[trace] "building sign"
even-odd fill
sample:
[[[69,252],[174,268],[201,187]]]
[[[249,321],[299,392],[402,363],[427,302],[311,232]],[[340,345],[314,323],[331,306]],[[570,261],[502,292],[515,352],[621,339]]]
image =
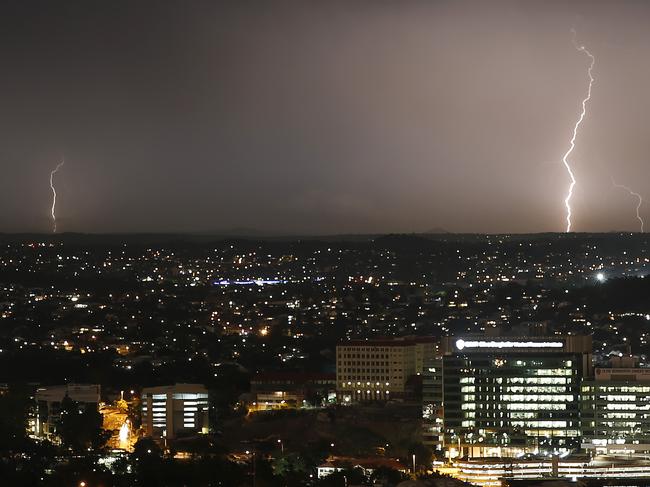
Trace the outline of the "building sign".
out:
[[[548,348],[563,348],[565,343],[561,342],[524,341],[496,341],[470,340],[458,339],[455,344],[458,350],[471,349],[486,349],[490,350],[495,349],[535,348],[533,349]]]

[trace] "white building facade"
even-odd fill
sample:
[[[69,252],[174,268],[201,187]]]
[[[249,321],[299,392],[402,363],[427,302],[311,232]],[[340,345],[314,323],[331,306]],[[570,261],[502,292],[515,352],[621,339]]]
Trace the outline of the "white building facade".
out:
[[[158,439],[173,439],[178,437],[209,433],[208,400],[208,391],[202,384],[175,384],[174,385],[145,388],[142,392],[142,424],[146,435]]]

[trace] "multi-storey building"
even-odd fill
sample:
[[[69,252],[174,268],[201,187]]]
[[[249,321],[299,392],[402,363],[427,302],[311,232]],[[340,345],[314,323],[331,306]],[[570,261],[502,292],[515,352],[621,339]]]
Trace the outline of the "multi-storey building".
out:
[[[99,385],[81,384],[68,384],[64,385],[50,386],[37,389],[35,395],[36,406],[34,416],[30,421],[30,426],[34,436],[55,442],[59,441],[57,430],[57,426],[61,417],[62,403],[66,397],[75,402],[80,411],[90,408],[98,410],[99,406],[101,389]]]
[[[142,392],[142,424],[146,435],[159,439],[173,439],[180,436],[190,436],[202,433],[208,433],[209,429],[208,402],[208,390],[201,384],[176,384],[174,385],[145,388]]]
[[[443,443],[443,418],[442,373],[442,358],[438,357],[426,366],[422,374],[422,439],[423,443],[437,450],[441,450]]]
[[[529,487],[551,486],[596,487],[612,486],[647,487],[650,481],[650,461],[641,459],[615,458],[596,458],[590,459],[583,455],[571,455],[566,457],[551,456],[540,456],[536,458],[497,458],[461,459],[455,463],[454,477],[475,486],[490,487],[524,486]]]
[[[375,400],[404,399],[409,397],[407,382],[412,377],[423,373],[425,365],[435,358],[438,348],[438,340],[426,337],[378,340],[363,340],[346,342],[337,346],[336,353],[337,357],[336,366],[337,395],[340,401],[346,403]]]
[[[284,372],[257,373],[251,380],[252,409],[258,410],[289,407],[294,408],[299,408],[307,406],[318,406],[335,401],[335,386],[336,378],[334,374],[323,374]]]
[[[446,337],[443,342],[443,397],[445,441],[450,457],[456,455],[513,457],[523,453],[566,453],[580,449],[580,384],[583,377],[591,374],[591,337],[578,336],[522,337]]]
[[[583,448],[598,454],[617,454],[650,453],[650,369],[632,368],[596,368],[593,379],[584,381],[581,390],[582,402],[581,421],[583,437]]]

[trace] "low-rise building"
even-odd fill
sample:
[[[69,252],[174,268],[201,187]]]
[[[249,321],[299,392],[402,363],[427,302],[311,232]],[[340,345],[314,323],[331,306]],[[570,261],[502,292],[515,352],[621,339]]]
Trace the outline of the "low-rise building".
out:
[[[288,407],[299,408],[307,406],[319,406],[335,400],[336,374],[323,374],[292,372],[268,372],[256,374],[251,380],[252,408],[261,410]]]
[[[341,457],[331,456],[322,464],[317,467],[317,477],[320,479],[336,472],[351,468],[360,468],[368,476],[372,474],[377,468],[388,468],[406,473],[408,469],[397,460],[384,457],[356,458],[350,457]]]

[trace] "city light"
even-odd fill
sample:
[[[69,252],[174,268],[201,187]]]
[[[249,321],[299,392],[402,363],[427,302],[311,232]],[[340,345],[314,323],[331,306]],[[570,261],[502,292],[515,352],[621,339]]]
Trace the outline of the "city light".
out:
[[[124,449],[128,448],[129,439],[130,435],[130,424],[127,418],[120,428],[119,433],[119,439],[120,447]]]
[[[2,210],[0,226],[0,435],[0,487],[32,485],[76,487],[142,486],[163,484],[238,487],[399,486],[424,483],[486,487],[564,484],[650,486],[650,277],[650,239],[644,225],[650,177],[647,113],[650,2],[483,2],[370,2],[273,2],[273,10],[231,2],[129,2],[128,9],[107,0],[80,8],[16,1],[2,11]]]

